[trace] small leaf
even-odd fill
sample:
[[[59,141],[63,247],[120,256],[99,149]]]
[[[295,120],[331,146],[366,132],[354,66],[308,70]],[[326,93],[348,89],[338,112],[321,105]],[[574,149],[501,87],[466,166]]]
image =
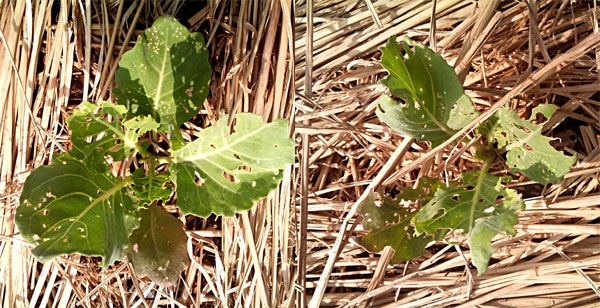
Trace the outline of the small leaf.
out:
[[[116,178],[112,175],[107,165],[101,165],[89,169],[89,161],[100,161],[99,157],[82,159],[74,157],[68,153],[55,155],[51,165],[39,167],[30,174],[25,183],[15,218],[16,223],[23,237],[38,246],[32,252],[42,263],[62,254],[79,253],[85,255],[103,257],[103,266],[108,266],[120,258],[124,247],[128,244],[127,237],[137,225],[137,212],[129,195],[129,189],[125,186],[128,181]]]
[[[141,204],[150,204],[156,200],[166,202],[169,198],[173,190],[172,186],[168,184],[170,182],[170,178],[166,175],[162,174],[156,174],[154,170],[150,170],[147,175],[145,169],[141,168],[135,171],[132,175],[132,179],[134,184],[133,191],[136,197]]]
[[[114,94],[119,104],[127,106],[130,117],[137,115],[150,115],[160,123],[160,130],[168,133],[168,126],[173,123],[177,128],[197,114],[209,92],[208,85],[212,74],[207,51],[202,34],[198,33],[191,33],[172,16],[165,16],[156,20],[152,27],[144,31],[139,37],[134,48],[123,55],[115,76],[115,81],[118,87],[114,89]]]
[[[147,276],[154,282],[161,286],[167,287],[175,284],[179,278],[182,270],[189,266],[190,262],[187,252],[187,236],[180,221],[176,218],[158,206],[153,204],[149,209],[140,211],[141,220],[139,228],[133,231],[129,239],[128,257],[132,263],[137,273],[142,276]]]
[[[360,206],[358,212],[364,216],[363,223],[364,228],[370,232],[368,234],[357,238],[357,242],[366,249],[371,252],[380,252],[384,247],[389,246],[396,251],[390,262],[394,264],[397,264],[425,254],[425,248],[432,237],[425,234],[415,235],[414,229],[410,224],[412,219],[416,212],[411,211],[411,209],[402,207],[398,197],[396,201],[388,197],[383,196],[381,206],[375,205],[375,199],[378,194],[372,193]]]
[[[515,212],[522,209],[523,203],[519,195],[514,190],[507,190],[506,199],[500,206],[497,206],[495,211],[497,215],[477,221],[469,235],[469,245],[471,249],[471,254],[472,262],[478,270],[479,275],[487,270],[488,264],[492,254],[495,250],[491,244],[491,239],[502,231],[509,235],[513,235],[516,233],[513,227],[518,223],[518,218]]]
[[[524,204],[519,195],[511,189],[504,188],[500,178],[484,172],[469,172],[461,175],[463,187],[440,187],[431,201],[425,205],[413,219],[417,232],[423,232],[433,235],[442,231],[460,230],[469,235],[472,254],[476,256],[472,260],[482,274],[486,267],[493,250],[489,244],[489,240],[496,234],[502,231],[512,234],[512,226],[517,223],[515,212],[522,209]],[[496,205],[498,198],[503,198],[500,203]],[[487,238],[488,242],[484,242]]]
[[[548,120],[557,108],[555,105],[541,105],[533,109],[531,118],[528,121],[520,119],[515,112],[506,108],[499,109],[497,113],[497,118],[500,124],[495,131],[494,136],[498,142],[499,146],[504,147],[508,150],[507,157],[507,164],[513,172],[521,172],[531,179],[542,184],[547,184],[561,181],[568,172],[577,159],[576,156],[567,156],[553,148],[550,144],[551,138],[545,137],[541,133],[544,123],[536,124],[531,123],[536,119],[538,114],[542,114]]]
[[[151,118],[135,118],[122,123],[122,118],[126,112],[125,107],[106,102],[102,103],[100,111],[96,113],[99,108],[97,105],[87,102],[83,102],[73,113],[67,120],[68,127],[72,132],[71,136],[72,146],[71,155],[81,159],[86,158],[90,164],[95,165],[106,163],[103,156],[108,155],[116,161],[124,160],[136,148],[139,137],[150,130],[158,128],[158,124]],[[98,159],[95,161],[89,161],[89,159]],[[108,120],[109,115],[112,119]]]
[[[252,207],[256,201],[267,196],[269,192],[275,189],[281,180],[283,168],[294,162],[294,143],[288,136],[287,119],[278,119],[271,123],[263,123],[259,115],[243,113],[237,115],[237,123],[234,133],[228,136],[228,116],[223,113],[220,120],[213,126],[200,132],[197,139],[179,150],[172,151],[175,163],[170,167],[171,178],[177,187],[177,204],[183,213],[206,217],[212,213],[230,216]]]
[[[401,54],[395,37],[391,37],[382,49],[383,53],[381,63],[389,73],[389,77],[382,81],[394,96],[405,102],[398,102],[386,95],[382,96],[379,103],[380,109],[376,110],[377,116],[392,128],[399,132],[422,141],[431,141],[433,146],[437,146],[477,117],[478,113],[475,109],[469,97],[465,95],[463,88],[452,68],[444,61],[442,57],[430,49],[405,37],[402,42],[406,57]],[[413,45],[414,50],[409,47]]]

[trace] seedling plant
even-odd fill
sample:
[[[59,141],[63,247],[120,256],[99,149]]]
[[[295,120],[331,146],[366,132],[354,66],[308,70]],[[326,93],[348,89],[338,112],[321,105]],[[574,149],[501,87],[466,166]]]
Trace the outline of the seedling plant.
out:
[[[396,251],[390,263],[400,263],[425,254],[425,246],[433,240],[441,241],[458,231],[467,235],[471,259],[479,274],[485,272],[494,249],[491,244],[492,238],[502,232],[511,235],[515,234],[514,225],[518,223],[517,212],[525,207],[520,194],[504,185],[511,180],[510,176],[501,177],[491,174],[489,170],[493,163],[502,158],[513,173],[520,173],[541,184],[549,184],[562,180],[576,160],[576,156],[567,156],[550,145],[551,138],[542,135],[542,128],[558,107],[545,104],[533,108],[530,119],[524,120],[507,107],[499,109],[492,117],[477,126],[475,136],[481,142],[475,143],[476,153],[475,158],[483,164],[479,170],[463,173],[456,181],[444,183],[438,178],[421,177],[416,189],[399,187],[395,199],[385,195],[371,194],[359,208],[367,234],[358,238],[358,242],[369,251],[378,252],[388,245]],[[394,130],[409,138],[431,143],[432,148],[439,145],[479,116],[470,98],[466,94],[453,69],[434,51],[407,38],[403,38],[401,47],[393,36],[382,49],[381,63],[390,74],[382,83],[387,86],[394,98],[384,95],[380,99],[377,116]],[[421,208],[403,206],[402,200],[413,204],[418,203],[423,204]]]
[[[123,55],[115,76],[116,87],[113,92],[117,103],[105,102],[97,104],[83,102],[66,121],[71,134],[72,148],[67,152],[54,155],[51,165],[37,167],[28,177],[24,185],[15,219],[22,236],[34,245],[33,254],[43,263],[61,255],[76,253],[88,256],[100,256],[105,268],[126,255],[139,275],[148,276],[159,285],[168,286],[176,282],[181,272],[190,262],[187,250],[187,236],[181,222],[162,207],[172,200],[182,213],[206,217],[213,214],[230,216],[249,209],[276,188],[281,180],[284,168],[294,162],[294,145],[288,134],[288,120],[280,119],[264,124],[258,114],[238,113],[231,134],[229,116],[223,112],[216,124],[195,134],[191,142],[184,140],[180,126],[198,114],[209,93],[211,69],[203,36],[199,33],[191,33],[172,17],[161,17],[138,38],[134,48]],[[116,164],[127,166],[126,171],[118,175],[112,172]],[[168,144],[159,148],[159,137]]]

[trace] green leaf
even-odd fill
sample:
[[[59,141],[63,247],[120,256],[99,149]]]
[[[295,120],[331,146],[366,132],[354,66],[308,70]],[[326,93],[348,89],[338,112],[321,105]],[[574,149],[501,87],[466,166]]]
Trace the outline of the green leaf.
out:
[[[167,201],[173,191],[173,187],[169,185],[170,179],[166,174],[158,174],[153,170],[148,171],[148,175],[146,175],[146,171],[142,168],[135,171],[132,175],[132,179],[134,184],[133,189],[134,194],[141,204],[150,204],[156,200],[159,200],[163,202]]]
[[[396,196],[397,199],[401,199],[409,201],[420,201],[421,204],[426,204],[434,197],[435,193],[439,188],[444,186],[441,180],[436,178],[423,177],[419,179],[416,190],[411,187],[401,187],[397,188],[398,192]]]
[[[282,169],[294,162],[294,143],[288,136],[287,120],[279,119],[267,124],[263,123],[259,115],[242,113],[237,115],[237,123],[234,133],[228,136],[228,116],[224,114],[215,125],[200,132],[197,139],[179,150],[172,151],[174,164],[170,166],[171,178],[177,187],[177,205],[184,214],[193,214],[206,217],[212,213],[230,216],[238,212],[251,208],[254,203],[276,188],[282,178]]]
[[[107,102],[103,102],[99,111],[99,106],[88,102],[84,102],[73,111],[73,113],[67,120],[68,127],[72,131],[71,140],[73,146],[70,154],[81,159],[96,159],[93,163],[94,165],[103,164],[105,155],[111,156],[116,162],[125,159],[136,148],[139,137],[150,130],[158,128],[158,124],[150,117],[137,117],[124,122],[123,124],[122,119],[126,112],[126,108],[122,106],[117,105]]]
[[[382,203],[380,207],[375,204],[375,199],[378,194],[372,193],[360,206],[358,212],[364,216],[363,223],[364,228],[370,232],[368,234],[357,238],[357,242],[367,250],[375,253],[379,252],[386,246],[393,248],[395,253],[390,262],[394,264],[397,264],[425,254],[425,247],[432,238],[431,236],[425,234],[415,235],[414,229],[410,224],[416,212],[408,208],[404,208],[400,203],[400,197],[394,200],[386,196],[382,197]]]
[[[396,42],[396,37],[392,37],[382,49],[383,53],[381,63],[389,73],[389,77],[382,81],[389,89],[392,94],[404,102],[398,102],[386,95],[382,96],[379,103],[380,109],[376,110],[377,116],[394,130],[421,141],[431,141],[433,146],[437,146],[477,117],[478,113],[475,109],[469,97],[465,95],[464,90],[453,69],[445,62],[441,56],[425,46],[404,37],[403,46],[406,56],[402,55]],[[413,46],[412,50],[409,45]]]
[[[489,242],[494,235],[502,231],[512,234],[512,226],[517,223],[515,212],[522,209],[524,204],[519,195],[511,189],[504,188],[500,178],[487,173],[487,169],[480,172],[469,172],[461,175],[462,187],[441,187],[435,192],[435,197],[422,208],[419,213],[415,215],[414,220],[416,231],[420,233],[435,234],[440,231],[461,230],[469,236],[474,263],[481,273],[486,269],[489,257],[493,251]]]
[[[499,123],[494,135],[500,147],[504,147],[508,150],[506,163],[513,172],[521,172],[531,179],[542,184],[547,184],[561,181],[570,170],[570,168],[577,160],[576,156],[567,156],[553,148],[550,144],[551,138],[545,137],[541,133],[544,123],[536,124],[532,124],[538,114],[542,114],[548,120],[556,109],[556,106],[545,104],[534,108],[529,121],[520,119],[518,115],[514,111],[504,108],[498,109],[497,116]]]
[[[506,200],[494,210],[497,215],[477,221],[469,235],[469,245],[471,248],[471,254],[472,262],[478,270],[479,275],[487,270],[488,264],[492,254],[495,250],[491,244],[491,239],[502,231],[509,235],[513,235],[516,233],[513,227],[518,223],[518,218],[515,212],[523,209],[523,203],[519,195],[514,190],[506,190]]]
[[[63,254],[79,253],[85,255],[103,257],[104,267],[121,258],[123,248],[127,246],[127,237],[137,224],[137,212],[129,195],[129,189],[125,186],[129,181],[113,177],[106,163],[90,167],[90,161],[100,161],[99,157],[77,158],[68,153],[55,155],[52,163],[47,166],[42,166],[33,171],[26,180],[16,214],[15,221],[21,233],[28,241],[38,246],[32,252],[37,258],[44,262]]]
[[[128,258],[132,263],[137,273],[142,276],[147,276],[154,282],[161,286],[167,287],[175,284],[179,277],[182,270],[189,266],[190,260],[188,256],[186,247],[187,237],[182,224],[179,220],[156,205],[151,205],[149,209],[140,211],[141,220],[139,228],[132,232],[129,241]]]
[[[165,16],[156,20],[152,27],[144,31],[139,37],[134,48],[123,55],[115,76],[115,81],[118,87],[113,90],[119,104],[127,106],[130,117],[137,115],[150,115],[160,123],[160,130],[168,133],[168,124],[174,124],[177,128],[197,114],[209,92],[208,84],[212,73],[208,58],[208,52],[201,33],[191,33],[172,16]]]

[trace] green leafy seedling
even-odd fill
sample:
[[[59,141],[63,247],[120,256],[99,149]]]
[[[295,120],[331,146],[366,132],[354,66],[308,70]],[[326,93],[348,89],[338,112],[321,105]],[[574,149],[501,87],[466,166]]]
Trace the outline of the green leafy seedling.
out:
[[[496,158],[495,144],[501,150],[507,151],[506,163],[513,172],[519,172],[542,184],[552,183],[562,180],[576,159],[554,149],[550,144],[551,139],[540,134],[544,123],[534,124],[540,114],[548,120],[557,108],[551,105],[541,105],[533,109],[533,113],[529,121],[520,119],[514,111],[502,108],[492,117],[478,126],[477,131],[488,145],[479,145],[476,158],[484,163],[479,171],[461,174],[460,185],[434,185],[435,179],[422,179],[414,193],[407,193],[411,188],[401,188],[397,198],[414,201],[419,200],[423,205],[419,211],[411,214],[411,221],[389,217],[406,210],[385,197],[381,207],[373,206],[369,201],[362,204],[358,211],[364,215],[363,226],[370,232],[359,240],[367,250],[378,252],[386,246],[394,248],[401,255],[391,260],[397,263],[421,254],[423,236],[430,236],[437,240],[443,239],[448,232],[461,231],[468,235],[472,262],[480,274],[486,271],[494,249],[491,245],[492,238],[502,232],[511,235],[515,234],[514,225],[518,223],[516,212],[523,209],[524,203],[517,192],[503,186],[503,179],[487,173]],[[382,49],[383,53],[381,63],[390,74],[383,82],[395,97],[381,96],[377,114],[381,120],[400,133],[437,146],[476,118],[478,114],[451,67],[437,53],[404,37],[401,49],[393,36]],[[382,224],[373,224],[372,217],[387,217]],[[417,247],[414,252],[399,251],[400,248]],[[398,227],[403,228],[406,233],[396,232]]]
[[[197,114],[207,96],[211,72],[204,39],[200,33],[191,33],[172,17],[161,17],[139,37],[134,48],[124,54],[116,74],[116,87],[114,91],[118,105],[105,101],[98,105],[87,102],[82,103],[67,120],[72,146],[70,151],[55,155],[51,164],[33,170],[25,182],[15,220],[23,237],[36,246],[32,253],[41,261],[46,262],[59,255],[75,253],[102,257],[102,267],[108,267],[125,254],[139,274],[148,276],[160,286],[173,285],[189,262],[187,250],[187,236],[180,221],[161,207],[173,199],[182,213],[204,216],[219,214],[231,216],[247,209],[274,190],[280,182],[284,168],[294,162],[294,144],[288,133],[288,120],[280,119],[264,124],[259,115],[241,113],[237,115],[233,134],[229,132],[229,116],[223,113],[215,125],[201,131],[193,142],[186,142],[182,137],[179,126]],[[137,159],[140,167],[129,175],[114,175],[110,163],[123,161],[129,163]],[[158,133],[167,136],[169,148],[167,155],[155,154],[150,146],[156,145]]]

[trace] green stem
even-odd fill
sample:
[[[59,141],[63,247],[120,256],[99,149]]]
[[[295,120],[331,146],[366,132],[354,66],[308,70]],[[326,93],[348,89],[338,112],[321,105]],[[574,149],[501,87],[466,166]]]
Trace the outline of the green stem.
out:
[[[493,162],[495,157],[492,155],[486,155],[487,157],[483,166],[479,174],[478,180],[475,189],[475,195],[474,193],[475,198],[473,198],[470,210],[469,223],[469,232],[473,229],[475,218],[475,212],[476,206],[479,201],[479,196],[483,187],[483,183],[485,182],[485,178],[488,174],[489,169]],[[493,153],[493,148],[494,150],[493,143],[491,138],[492,136],[492,132],[486,136],[488,141],[487,145],[486,150]]]

